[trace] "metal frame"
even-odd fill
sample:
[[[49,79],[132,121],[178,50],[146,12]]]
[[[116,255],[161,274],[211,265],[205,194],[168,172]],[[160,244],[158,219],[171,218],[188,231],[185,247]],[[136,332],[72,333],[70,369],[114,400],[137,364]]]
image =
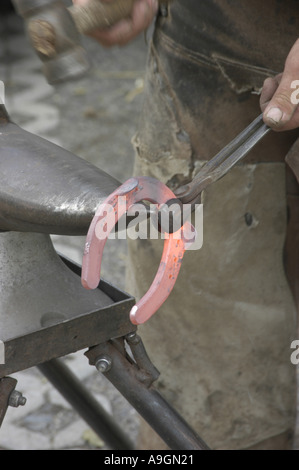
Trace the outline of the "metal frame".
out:
[[[8,375],[37,365],[41,363],[49,361],[54,358],[61,357],[113,338],[123,336],[133,331],[137,328],[130,323],[128,316],[124,315],[134,304],[134,298],[123,292],[117,289],[105,281],[101,281],[98,289],[107,294],[114,302],[113,304],[95,311],[83,312],[82,315],[72,317],[70,311],[70,316],[67,320],[47,327],[41,328],[28,334],[12,337],[8,339],[4,339],[5,349],[5,364],[0,366],[0,379]],[[75,273],[80,276],[80,267],[65,258],[61,257],[65,264]]]
[[[193,430],[177,412],[163,397],[153,386],[154,381],[158,378],[159,374],[149,359],[142,343],[141,339],[136,333],[120,340],[110,341],[90,349],[85,355],[89,358],[90,364],[98,365],[106,360],[106,367],[103,367],[102,371],[107,378],[121,393],[172,450],[208,450],[208,446]],[[134,360],[128,354],[124,345],[124,339],[131,348]]]
[[[102,280],[98,287],[111,297],[114,303],[97,311],[89,312],[34,332],[5,341],[6,357],[6,364],[0,366],[0,427],[9,405],[18,406],[25,402],[20,393],[17,401],[12,402],[12,398],[17,381],[6,375],[35,366],[40,370],[90,426],[106,443],[113,450],[132,450],[135,446],[119,427],[65,364],[57,358],[88,347],[86,354],[91,365],[95,365],[120,392],[166,443],[173,450],[208,450],[207,445],[190,427],[153,386],[153,382],[159,377],[159,373],[148,357],[141,339],[136,333],[136,328],[129,320],[129,312],[134,302],[133,298]],[[66,266],[79,277],[81,273],[81,267],[62,256],[61,258]],[[126,353],[129,347],[131,354]]]

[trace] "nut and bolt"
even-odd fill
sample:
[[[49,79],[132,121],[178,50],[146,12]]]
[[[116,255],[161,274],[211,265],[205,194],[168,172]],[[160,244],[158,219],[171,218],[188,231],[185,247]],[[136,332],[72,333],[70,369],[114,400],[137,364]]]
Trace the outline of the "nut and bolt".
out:
[[[107,372],[111,369],[112,365],[112,361],[110,357],[108,356],[102,356],[98,358],[97,357],[95,364],[96,369],[100,372],[102,373],[106,373]]]
[[[25,405],[27,400],[22,394],[22,393],[15,390],[13,390],[10,395],[8,401],[8,405],[12,407],[16,407],[23,406]]]

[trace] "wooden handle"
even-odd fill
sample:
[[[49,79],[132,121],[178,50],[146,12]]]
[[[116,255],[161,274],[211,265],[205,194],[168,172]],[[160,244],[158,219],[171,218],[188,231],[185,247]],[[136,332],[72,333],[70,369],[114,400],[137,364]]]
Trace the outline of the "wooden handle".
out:
[[[113,25],[120,20],[129,16],[133,8],[134,0],[116,0],[110,3],[103,3],[99,0],[92,0],[86,5],[73,5],[69,10],[78,29],[81,34],[87,34],[98,28],[103,29]]]

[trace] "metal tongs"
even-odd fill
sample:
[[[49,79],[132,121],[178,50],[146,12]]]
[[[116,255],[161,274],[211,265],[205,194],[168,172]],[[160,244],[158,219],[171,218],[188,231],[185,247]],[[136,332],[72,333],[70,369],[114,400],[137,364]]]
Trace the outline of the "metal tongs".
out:
[[[217,181],[227,174],[232,168],[246,156],[249,152],[271,129],[263,121],[263,115],[261,114],[245,129],[234,139],[209,161],[204,165],[191,182],[177,189],[175,192],[176,197],[184,204],[191,204],[196,202],[203,190],[207,188],[211,184]]]
[[[196,176],[192,182],[178,189],[175,194],[166,186],[156,179],[148,177],[141,177],[131,178],[113,192],[98,208],[88,231],[83,258],[82,271],[82,285],[88,289],[95,289],[100,281],[101,263],[104,247],[112,228],[117,224],[119,219],[136,204],[145,201],[154,203],[158,212],[162,210],[163,205],[167,205],[179,200],[181,205],[187,203],[194,204],[204,189],[210,184],[220,179],[253,148],[270,129],[264,123],[261,115],[203,167]],[[132,323],[138,325],[148,320],[160,307],[168,297],[174,286],[179,273],[185,251],[190,247],[196,238],[196,230],[188,220],[182,220],[182,215],[179,209],[180,222],[177,226],[176,232],[163,229],[162,223],[161,230],[170,235],[164,239],[164,247],[160,264],[156,275],[148,291],[136,304],[131,310],[130,317]]]

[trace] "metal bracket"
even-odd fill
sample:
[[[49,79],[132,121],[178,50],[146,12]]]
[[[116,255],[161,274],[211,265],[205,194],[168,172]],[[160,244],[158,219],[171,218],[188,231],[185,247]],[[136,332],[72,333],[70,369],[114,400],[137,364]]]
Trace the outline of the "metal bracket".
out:
[[[127,400],[148,423],[172,450],[208,450],[208,446],[190,427],[185,421],[160,394],[152,385],[154,381],[158,378],[159,373],[148,357],[139,335],[129,335],[125,337],[107,342],[94,347],[88,350],[85,354],[88,358],[91,365],[95,365],[120,392]],[[129,344],[130,352],[126,349]]]
[[[17,380],[13,378],[9,377],[5,377],[1,379],[0,380],[0,428],[6,414],[7,409],[10,405],[9,403],[9,399],[16,386],[17,382]]]

